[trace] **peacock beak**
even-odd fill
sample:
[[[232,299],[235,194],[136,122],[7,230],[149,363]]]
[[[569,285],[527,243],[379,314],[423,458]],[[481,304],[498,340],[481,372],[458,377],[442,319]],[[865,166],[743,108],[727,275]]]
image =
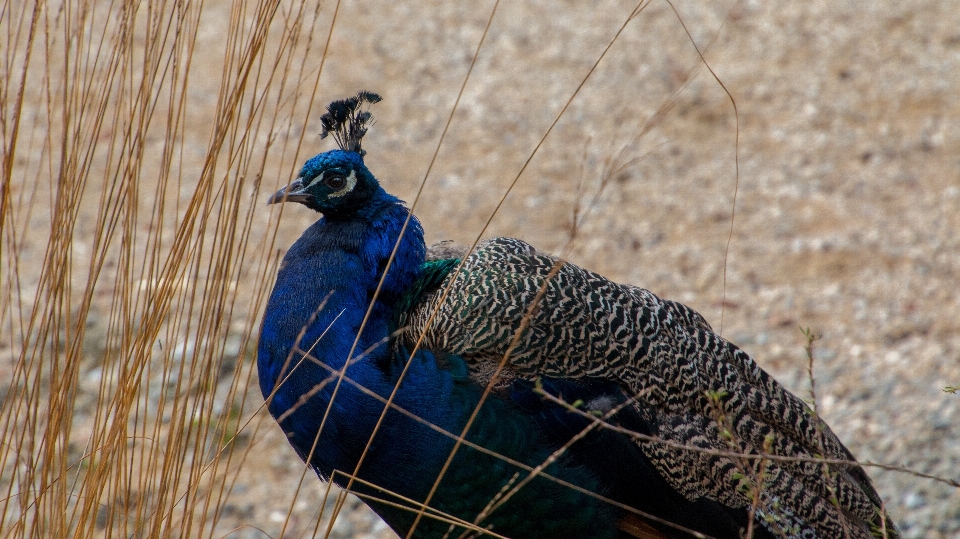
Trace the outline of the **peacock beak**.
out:
[[[298,177],[288,185],[282,188],[275,193],[268,199],[267,204],[273,204],[287,202],[295,202],[306,203],[312,197],[304,191],[305,186],[301,178]]]

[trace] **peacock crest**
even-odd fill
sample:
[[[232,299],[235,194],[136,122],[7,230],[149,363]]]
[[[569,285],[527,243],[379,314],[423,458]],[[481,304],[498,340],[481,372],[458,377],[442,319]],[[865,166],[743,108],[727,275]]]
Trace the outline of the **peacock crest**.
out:
[[[327,108],[327,112],[321,116],[322,130],[321,139],[331,134],[341,150],[355,152],[362,156],[366,153],[361,146],[362,138],[366,133],[373,117],[369,111],[362,110],[365,104],[374,104],[379,102],[383,99],[377,94],[366,91],[360,91],[353,97],[331,102]]]

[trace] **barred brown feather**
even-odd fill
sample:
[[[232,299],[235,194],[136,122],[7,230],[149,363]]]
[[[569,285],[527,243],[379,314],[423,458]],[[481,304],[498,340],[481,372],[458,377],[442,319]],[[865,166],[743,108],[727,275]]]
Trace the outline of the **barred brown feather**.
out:
[[[789,537],[871,537],[883,522],[880,499],[860,466],[722,456],[715,452],[757,455],[765,451],[779,456],[854,461],[853,457],[827,425],[802,402],[759,367],[745,352],[716,334],[700,314],[683,304],[663,299],[642,288],[618,284],[591,272],[538,252],[519,239],[497,238],[481,243],[455,274],[449,275],[441,288],[427,295],[407,316],[408,331],[402,336],[411,344],[423,333],[423,347],[463,355],[471,365],[471,374],[486,383],[511,346],[506,376],[600,377],[619,381],[637,399],[637,409],[653,427],[653,436],[670,444],[644,439],[637,440],[666,481],[690,500],[706,497],[736,508],[750,507],[758,490],[757,519],[774,532]],[[888,537],[896,537],[896,530],[887,522]],[[426,323],[435,309],[437,314],[428,328]],[[452,287],[442,302],[443,289]]]

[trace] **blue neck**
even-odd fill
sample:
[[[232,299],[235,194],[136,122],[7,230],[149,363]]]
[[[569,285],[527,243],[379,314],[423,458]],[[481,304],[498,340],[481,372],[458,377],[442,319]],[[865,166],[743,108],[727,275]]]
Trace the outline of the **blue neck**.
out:
[[[269,405],[270,412],[277,418],[296,405],[302,395],[335,376],[330,373],[343,367],[352,348],[354,358],[363,357],[348,367],[346,376],[381,395],[388,395],[392,386],[379,366],[386,363],[389,351],[388,326],[394,305],[404,291],[418,277],[425,253],[422,228],[416,218],[411,218],[362,333],[357,336],[388,261],[409,213],[399,200],[381,191],[363,213],[347,219],[322,218],[310,226],[284,257],[264,317],[258,348],[258,374],[262,393],[267,399],[279,380],[287,376],[303,356],[290,350],[295,342],[302,351],[310,350],[310,358],[303,361],[277,391]],[[288,433],[316,432],[332,395],[334,383],[328,381],[311,399],[309,405],[301,405],[280,425]],[[356,388],[343,384],[338,393],[334,409],[324,432],[336,438],[337,424],[337,417],[361,417],[350,408],[368,402]],[[341,458],[352,453],[352,438],[340,435],[335,444],[323,449],[334,454],[318,456],[339,467]],[[365,442],[363,425],[350,425],[358,443]]]

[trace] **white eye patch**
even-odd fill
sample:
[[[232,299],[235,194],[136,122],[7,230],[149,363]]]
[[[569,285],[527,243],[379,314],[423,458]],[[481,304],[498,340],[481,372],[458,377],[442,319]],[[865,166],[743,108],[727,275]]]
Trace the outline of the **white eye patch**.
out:
[[[317,183],[321,182],[325,173],[325,171],[312,179],[308,184],[301,188],[301,191],[305,191],[311,188],[317,184]]]
[[[351,170],[349,175],[345,179],[345,184],[343,188],[329,194],[327,198],[338,198],[343,196],[352,191],[356,184],[356,178],[355,171]],[[302,188],[303,192],[322,182],[325,176],[326,172],[322,172],[311,180],[309,184]]]
[[[329,198],[336,198],[341,197],[352,191],[355,186],[357,182],[355,171],[351,170],[349,175],[345,178],[346,182],[344,187],[328,195]]]

